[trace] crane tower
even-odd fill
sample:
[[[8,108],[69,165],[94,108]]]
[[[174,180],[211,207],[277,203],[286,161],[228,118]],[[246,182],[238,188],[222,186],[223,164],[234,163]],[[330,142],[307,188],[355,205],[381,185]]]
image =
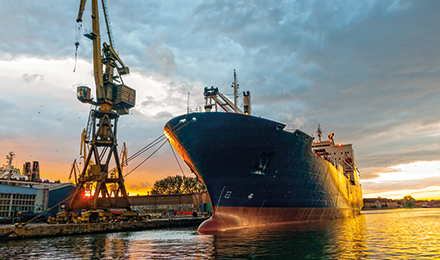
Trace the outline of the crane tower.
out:
[[[96,89],[96,100],[91,99],[91,88],[84,86],[77,87],[77,97],[80,102],[91,104],[95,107],[91,112],[86,133],[83,138],[87,144],[88,150],[85,155],[83,169],[79,176],[76,188],[67,205],[68,209],[101,209],[120,208],[131,209],[124,183],[122,170],[117,148],[117,124],[120,115],[128,114],[130,108],[135,107],[135,90],[129,87],[123,83],[121,76],[129,73],[129,68],[125,66],[113,48],[112,37],[110,30],[106,1],[101,0],[109,40],[109,44],[104,42],[101,49],[98,0],[91,0],[92,22],[92,32],[83,35],[93,41],[93,56],[94,78]],[[81,0],[77,19],[77,23],[81,25],[86,0]],[[79,41],[74,44],[78,47]]]

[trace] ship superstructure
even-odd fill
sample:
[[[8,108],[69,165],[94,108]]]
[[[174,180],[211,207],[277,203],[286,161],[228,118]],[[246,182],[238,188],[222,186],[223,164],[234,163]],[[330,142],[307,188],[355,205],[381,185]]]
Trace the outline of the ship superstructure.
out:
[[[1,168],[0,166],[0,179],[19,179],[23,178],[24,179],[28,179],[28,177],[26,176],[21,175],[20,169],[14,167],[12,163],[14,156],[15,158],[15,153],[11,151],[6,157],[7,161]]]
[[[39,162],[37,161],[23,163],[23,169],[21,172],[19,168],[15,168],[12,162],[15,157],[15,154],[12,150],[6,157],[7,161],[0,169],[0,179],[7,180],[14,180],[33,181],[40,182],[39,166]]]
[[[318,141],[312,143],[312,150],[317,156],[326,160],[332,164],[336,167],[343,167],[344,175],[350,180],[352,184],[356,184],[359,180],[359,171],[356,167],[355,160],[355,154],[353,149],[352,144],[343,144],[339,143],[335,145],[333,137],[334,137],[334,133],[328,134],[328,141],[321,141],[321,137],[322,133],[321,129],[321,125],[318,125],[318,129],[317,131],[318,137]]]

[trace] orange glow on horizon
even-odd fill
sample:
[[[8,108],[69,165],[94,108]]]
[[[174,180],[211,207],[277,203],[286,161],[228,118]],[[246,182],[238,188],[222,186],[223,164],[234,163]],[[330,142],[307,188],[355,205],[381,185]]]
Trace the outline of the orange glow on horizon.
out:
[[[386,171],[378,173],[379,176],[373,179],[361,180],[364,191],[364,197],[374,198],[380,196],[383,198],[400,199],[409,194],[417,200],[427,199],[428,200],[435,200],[440,199],[440,188],[437,182],[429,181],[432,179],[440,176],[440,161],[417,161],[406,164],[401,164],[387,167]],[[412,188],[411,185],[406,185],[401,188],[403,189],[393,190],[393,186],[396,182],[403,183],[408,183],[412,182],[422,184],[417,187]],[[374,187],[378,185],[389,187],[388,190],[382,191],[374,190],[369,192],[368,187]]]
[[[363,186],[363,198],[380,197],[384,198],[400,199],[409,194],[417,200],[426,199],[440,199],[440,185],[434,181],[429,182],[429,179],[435,180],[440,174],[440,160],[436,161],[419,161],[405,164],[391,165],[388,167],[374,170],[379,176],[373,179],[363,179],[361,174],[361,182]],[[126,177],[124,182],[127,192],[132,196],[149,194],[154,183],[158,180],[181,173],[179,168],[176,163],[170,163],[175,160],[170,151],[169,154],[158,154],[153,157],[144,165]],[[52,181],[59,180],[62,182],[69,182],[69,178],[73,157],[56,157],[57,153],[48,154],[44,153],[39,154],[26,147],[26,150],[20,146],[12,150],[19,156],[13,161],[13,165],[21,170],[24,162],[36,160],[40,162],[40,177]],[[124,170],[128,171],[137,165],[138,162],[133,162],[128,166],[124,167]],[[193,175],[186,166],[184,169],[185,174]],[[395,182],[401,183],[402,188],[396,187]],[[75,178],[72,174],[70,182],[74,182]],[[415,186],[410,183],[419,183],[419,186]],[[0,161],[0,166],[6,163]],[[383,187],[379,189],[376,185]],[[169,139],[172,143],[173,138]],[[34,154],[31,158],[30,154]]]

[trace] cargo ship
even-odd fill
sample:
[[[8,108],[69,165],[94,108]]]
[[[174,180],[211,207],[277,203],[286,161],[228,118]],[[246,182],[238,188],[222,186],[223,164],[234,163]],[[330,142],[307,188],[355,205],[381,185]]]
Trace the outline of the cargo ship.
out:
[[[250,92],[244,92],[244,112],[237,108],[236,103],[229,100],[216,88],[205,88],[205,112],[189,113],[173,118],[165,125],[164,132],[170,142],[189,167],[207,187],[213,206],[213,215],[199,226],[198,231],[203,233],[221,231],[229,229],[270,224],[309,221],[317,221],[349,217],[360,213],[362,206],[362,190],[359,180],[359,172],[356,166],[352,144],[336,144],[333,138],[335,134],[330,134],[328,141],[322,141],[322,133],[319,124],[317,134],[318,140],[298,129],[291,131],[282,123],[250,115]],[[217,112],[219,106],[226,112]],[[235,98],[237,89],[235,85],[234,92]],[[234,71],[234,87],[236,80]]]

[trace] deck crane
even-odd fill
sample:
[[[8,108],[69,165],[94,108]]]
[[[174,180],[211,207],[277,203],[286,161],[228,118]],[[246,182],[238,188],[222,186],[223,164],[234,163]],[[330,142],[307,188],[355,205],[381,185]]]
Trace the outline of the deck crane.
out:
[[[99,17],[98,0],[91,0],[92,20],[92,32],[83,35],[93,41],[93,56],[94,78],[96,89],[96,100],[91,99],[91,88],[84,86],[77,87],[77,97],[79,101],[96,106],[90,113],[90,139],[85,140],[89,147],[84,159],[83,168],[78,178],[77,186],[67,205],[69,210],[78,209],[131,209],[124,182],[120,159],[118,155],[117,145],[117,123],[120,115],[126,115],[135,105],[135,90],[125,85],[121,77],[129,73],[129,69],[122,61],[114,49],[108,18],[106,0],[101,1],[106,24],[109,43],[104,42],[101,50],[101,37],[99,25]],[[86,0],[81,0],[77,20],[78,25],[82,22],[83,13],[85,9]],[[113,168],[117,169],[112,173],[108,172]],[[76,42],[76,48],[80,44]],[[115,68],[117,73],[115,76]]]

